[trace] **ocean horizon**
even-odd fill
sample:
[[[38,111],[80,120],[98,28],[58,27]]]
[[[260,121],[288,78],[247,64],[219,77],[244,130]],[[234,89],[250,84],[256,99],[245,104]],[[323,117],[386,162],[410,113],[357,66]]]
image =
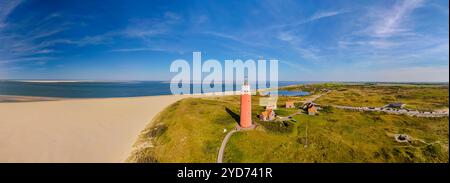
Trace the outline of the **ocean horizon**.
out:
[[[41,97],[70,98],[105,98],[128,97],[156,96],[159,95],[171,95],[170,86],[170,81],[106,81],[84,80],[0,80],[0,95],[26,96]],[[318,82],[298,81],[278,81],[278,87],[293,85],[298,84],[316,83]],[[226,88],[233,86],[233,90],[240,90],[240,84],[234,84],[224,83],[221,90],[213,91],[216,92],[231,91]],[[191,88],[195,86],[200,84],[191,84]]]

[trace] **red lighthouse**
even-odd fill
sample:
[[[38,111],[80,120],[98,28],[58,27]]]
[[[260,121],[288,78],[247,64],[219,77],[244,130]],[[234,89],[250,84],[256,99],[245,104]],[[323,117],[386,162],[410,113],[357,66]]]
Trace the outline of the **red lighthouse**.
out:
[[[243,85],[241,91],[241,97],[240,116],[240,126],[243,128],[248,128],[252,126],[251,115],[251,96],[250,87],[247,81],[248,80],[246,80]]]

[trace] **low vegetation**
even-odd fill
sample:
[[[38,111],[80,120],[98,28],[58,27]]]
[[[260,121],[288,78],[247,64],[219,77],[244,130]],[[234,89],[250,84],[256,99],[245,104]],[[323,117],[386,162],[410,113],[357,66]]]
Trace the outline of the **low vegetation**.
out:
[[[329,104],[349,106],[360,107],[366,106],[371,107],[381,107],[391,103],[400,102],[406,104],[406,108],[414,110],[428,111],[446,108],[448,108],[449,99],[448,96],[448,85],[432,86],[425,85],[425,86],[399,85],[335,85],[332,92],[318,99],[316,102],[320,104]]]
[[[228,143],[224,158],[224,162],[448,162],[448,118],[421,118],[405,116],[399,116],[380,113],[371,113],[347,111],[336,109],[328,109],[327,113],[323,111],[318,115],[314,116],[303,114],[293,117],[298,122],[294,123],[293,131],[289,133],[278,133],[270,131],[252,131],[234,134]],[[394,134],[405,133],[416,139],[409,143],[400,143],[395,141]]]
[[[259,97],[253,95],[252,100],[253,120],[259,125],[254,131],[243,131],[233,134],[225,149],[224,162],[448,162],[449,126],[448,117],[440,118],[422,118],[403,115],[395,115],[378,112],[366,112],[348,111],[325,106],[316,116],[310,116],[302,113],[285,122],[265,122],[257,120],[257,114],[264,110],[258,103]],[[142,133],[135,145],[136,149],[129,158],[129,162],[215,162],[223,137],[239,122],[239,96],[227,96],[225,97],[187,98],[177,102],[162,111]],[[319,84],[307,86],[315,94],[326,88],[334,91],[318,99],[317,103],[329,103],[354,106],[363,105],[381,106],[391,102],[399,100],[413,107],[421,109],[434,109],[448,107],[448,86],[407,86]],[[301,101],[305,97],[280,97],[277,114],[285,117],[295,112],[299,109],[283,109],[284,102],[288,100]],[[403,143],[395,141],[394,134],[406,134],[413,138],[411,142]],[[389,96],[394,96],[394,99],[385,99]],[[342,99],[343,95],[350,98]],[[300,89],[294,87],[290,89]],[[303,104],[299,102],[297,106]]]

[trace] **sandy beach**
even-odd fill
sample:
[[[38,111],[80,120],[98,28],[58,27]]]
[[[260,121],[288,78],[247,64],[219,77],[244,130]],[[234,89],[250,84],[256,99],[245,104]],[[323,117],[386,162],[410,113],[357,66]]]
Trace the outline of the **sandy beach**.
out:
[[[187,96],[171,96],[158,96],[127,98],[95,99],[78,99],[50,101],[8,103],[0,103],[0,162],[124,162],[132,150],[132,146],[139,134],[157,113],[172,103]]]

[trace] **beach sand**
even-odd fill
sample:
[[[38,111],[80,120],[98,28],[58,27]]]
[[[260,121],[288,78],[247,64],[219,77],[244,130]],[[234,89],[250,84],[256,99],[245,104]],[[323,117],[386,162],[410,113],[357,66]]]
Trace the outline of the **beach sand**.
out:
[[[188,96],[169,96],[158,96],[127,98],[97,99],[78,99],[51,101],[8,103],[0,103],[0,162],[124,162],[132,150],[132,146],[139,134],[155,115],[172,103]]]

